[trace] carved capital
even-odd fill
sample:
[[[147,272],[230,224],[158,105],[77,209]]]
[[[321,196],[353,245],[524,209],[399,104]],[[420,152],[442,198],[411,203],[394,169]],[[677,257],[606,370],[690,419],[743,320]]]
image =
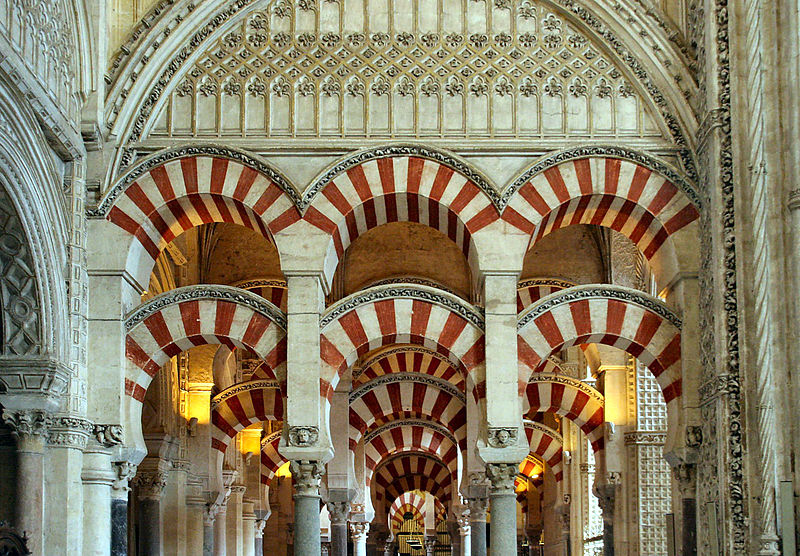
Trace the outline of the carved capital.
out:
[[[289,428],[288,436],[289,444],[290,446],[301,447],[310,447],[317,444],[319,437],[319,431],[318,427],[312,426],[295,426]]]
[[[52,419],[47,440],[48,445],[53,446],[68,448],[84,449],[93,430],[93,426],[91,422],[85,419],[67,416],[59,416]]]
[[[206,505],[203,512],[203,521],[204,525],[209,527],[213,526],[215,519],[221,508],[220,504],[215,503],[211,503]]]
[[[514,490],[514,484],[518,470],[518,466],[514,464],[502,463],[497,464],[491,463],[486,465],[486,474],[491,483],[491,494],[513,494]]]
[[[93,433],[96,441],[102,446],[110,448],[124,443],[124,432],[122,426],[110,424],[104,425],[95,425]]]
[[[800,209],[800,189],[796,189],[789,192],[788,204],[788,208],[793,211],[799,209]]]
[[[254,523],[254,532],[255,538],[263,538],[263,534],[267,519],[257,519]]]
[[[300,461],[291,461],[290,466],[291,473],[294,480],[295,491],[297,496],[318,496],[321,478],[325,470],[324,465],[318,461],[312,461],[300,460]]]
[[[350,512],[350,503],[347,501],[341,501],[333,502],[329,501],[326,504],[330,517],[331,524],[341,524],[346,523]]]
[[[127,461],[114,462],[113,465],[116,477],[112,485],[112,489],[119,492],[126,492],[130,491],[129,483],[137,475],[137,466]]]
[[[687,447],[694,448],[699,448],[702,444],[703,440],[702,427],[698,426],[686,426],[686,443]]]
[[[616,498],[618,488],[620,484],[619,479],[619,474],[609,473],[608,481],[603,484],[595,485],[594,490],[598,499],[598,503],[603,513],[603,519],[605,523],[613,523],[614,515],[614,509]],[[616,474],[616,478],[611,476]]]
[[[681,494],[682,498],[696,498],[696,479],[697,475],[696,470],[696,464],[680,462],[672,466],[672,471]]]
[[[365,522],[350,522],[350,528],[351,536],[354,542],[355,543],[366,540],[369,530],[370,523]]]
[[[49,413],[39,410],[22,410],[14,411],[4,410],[2,416],[5,423],[12,429],[12,433],[17,441],[18,449],[22,451],[41,451],[48,434],[52,422],[52,418]]]
[[[513,427],[489,427],[488,432],[488,444],[493,448],[504,448],[509,447],[515,444],[517,440],[517,429]]]
[[[167,472],[162,470],[144,471],[140,470],[133,480],[133,483],[137,490],[137,496],[141,499],[159,500],[167,483]]]
[[[475,522],[486,521],[488,505],[488,498],[480,497],[467,499],[467,504],[469,508],[469,512],[468,516],[470,522]]]

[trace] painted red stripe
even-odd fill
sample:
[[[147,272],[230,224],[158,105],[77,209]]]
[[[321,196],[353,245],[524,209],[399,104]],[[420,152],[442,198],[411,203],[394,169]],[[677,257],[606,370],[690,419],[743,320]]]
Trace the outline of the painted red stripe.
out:
[[[612,299],[607,301],[606,333],[610,334],[619,335],[623,326],[627,308],[627,304],[622,301]]]
[[[182,172],[185,189],[187,194],[198,193],[197,161],[195,157],[189,157],[180,159],[181,168]]]
[[[256,346],[263,336],[265,332],[272,322],[265,317],[259,314],[253,314],[242,339],[242,343],[248,346],[252,347]]]
[[[557,166],[544,171],[544,175],[550,185],[551,188],[560,203],[563,203],[569,200],[570,195],[562,176],[559,167]]]
[[[532,234],[535,228],[533,224],[510,206],[507,206],[502,215],[502,219],[512,226],[527,234]]]
[[[642,211],[640,214],[636,225],[629,235],[629,239],[634,243],[638,245],[641,240],[650,227],[655,218],[650,212]]]
[[[619,159],[607,158],[605,162],[605,192],[615,195],[617,192],[620,172],[621,162]]]
[[[550,210],[550,208],[543,198],[536,190],[530,182],[528,182],[521,188],[519,192],[522,197],[542,216],[546,215]]]
[[[563,344],[564,340],[560,330],[552,314],[548,312],[541,315],[541,316],[534,320],[534,323],[540,331],[551,348],[554,349]]]
[[[149,331],[153,338],[161,348],[173,342],[169,329],[161,312],[157,312],[145,319],[143,323]]]
[[[301,216],[295,207],[291,207],[269,223],[269,228],[272,233],[278,233],[303,218]],[[313,224],[310,219],[309,222]]]
[[[219,158],[213,158],[212,161],[210,185],[210,192],[214,194],[221,194],[223,191],[229,163],[229,159]]]
[[[201,327],[199,311],[199,301],[195,300],[180,303],[179,308],[184,329],[187,336],[195,336],[201,334]]]
[[[488,205],[469,220],[466,224],[466,228],[472,233],[476,232],[500,218],[500,216],[493,205]]]
[[[219,337],[226,337],[229,335],[235,313],[237,306],[233,303],[225,301],[217,301],[216,304],[215,319],[214,334]]]
[[[670,202],[678,192],[677,187],[667,180],[662,185],[658,192],[650,203],[646,209],[657,216]]]
[[[616,198],[610,195],[604,195],[601,199],[592,217],[589,222],[584,222],[593,225],[601,225],[612,204]]]
[[[357,349],[369,342],[369,340],[365,331],[362,323],[356,311],[350,311],[339,318],[340,325],[347,335],[355,349]]]
[[[412,310],[410,332],[413,335],[424,337],[427,330],[428,322],[430,316],[432,305],[429,303],[417,300],[412,300]]]
[[[154,204],[144,191],[138,182],[133,182],[125,191],[125,195],[135,204],[144,215],[149,215],[157,209]]]
[[[232,197],[239,201],[243,201],[249,192],[258,174],[258,172],[250,167],[244,166],[238,180],[234,191]]]
[[[345,215],[351,212],[353,208],[339,188],[337,184],[333,182],[330,182],[327,187],[323,188],[322,193],[325,198],[343,215]]]
[[[394,171],[392,158],[387,157],[385,158],[381,158],[377,160],[377,164],[382,187],[383,193],[393,193],[395,190]]]
[[[329,234],[333,234],[334,230],[336,230],[336,224],[316,208],[312,206],[310,206],[303,217],[303,219],[319,229]]]
[[[684,207],[667,221],[664,226],[667,231],[672,234],[691,223],[699,217],[699,214],[693,205],[689,204]]]
[[[438,202],[441,199],[445,192],[447,187],[453,176],[454,170],[444,165],[440,165],[431,188],[430,197]]]
[[[444,325],[438,340],[438,343],[445,348],[450,349],[459,337],[465,328],[467,324],[466,320],[454,313],[450,313]]]
[[[662,318],[652,312],[645,310],[642,318],[639,324],[637,331],[633,340],[634,343],[640,346],[648,346],[654,336],[663,322]]]
[[[652,173],[652,171],[642,166],[637,165],[629,190],[627,197],[630,201],[638,202],[646,184]]]
[[[380,331],[383,336],[397,334],[394,300],[389,299],[376,302],[374,308],[379,325]]]
[[[578,335],[586,335],[591,334],[592,328],[589,300],[580,300],[575,302],[570,303],[569,306],[575,328]]]
[[[154,181],[164,201],[167,202],[175,198],[175,194],[167,172],[165,166],[162,165],[152,169],[150,175]]]
[[[482,191],[470,181],[467,181],[462,187],[449,205],[450,209],[457,214],[458,214]]]
[[[657,357],[658,361],[665,370],[679,361],[681,357],[681,334],[676,334],[674,338],[669,343],[661,352]]]
[[[358,165],[347,170],[348,176],[361,200],[365,201],[373,196],[371,191],[369,182],[366,176],[362,165]]]
[[[421,177],[425,161],[423,159],[415,157],[410,157],[408,160],[408,169],[406,190],[411,193],[419,193],[420,187]]]
[[[582,196],[578,201],[577,205],[573,213],[573,215],[568,225],[575,225],[580,224],[582,220],[588,209],[593,197],[589,196]]]
[[[574,166],[581,194],[585,196],[593,194],[593,188],[590,159],[579,159],[574,161]]]

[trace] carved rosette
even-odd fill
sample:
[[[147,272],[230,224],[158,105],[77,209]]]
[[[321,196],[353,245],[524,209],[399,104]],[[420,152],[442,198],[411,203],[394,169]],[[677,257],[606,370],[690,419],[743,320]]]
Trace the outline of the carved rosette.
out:
[[[517,429],[514,427],[489,427],[488,432],[488,444],[493,448],[506,448],[516,444],[517,438]]]
[[[52,421],[52,417],[46,412],[39,410],[28,410],[14,411],[4,410],[2,416],[5,423],[12,429],[12,433],[17,441],[19,451],[41,451],[48,434]]]
[[[290,446],[301,447],[310,447],[316,445],[319,438],[319,431],[318,427],[312,426],[295,426],[289,428],[288,437]]]
[[[518,465],[506,463],[491,463],[486,465],[486,474],[491,483],[491,495],[508,494],[514,494],[514,484],[518,469]]]
[[[86,446],[89,438],[93,432],[93,424],[88,420],[76,417],[60,416],[52,419],[47,439],[47,444],[54,447],[73,448],[83,450]]]
[[[361,541],[365,541],[369,531],[369,523],[365,522],[350,522],[350,528],[351,536],[355,544]]]
[[[319,496],[319,489],[321,478],[325,470],[324,465],[318,461],[304,461],[291,461],[290,468],[294,483],[296,496]]]
[[[149,471],[142,471],[140,470],[132,482],[136,488],[139,499],[159,500],[167,483],[167,472],[161,470]]]
[[[342,524],[346,523],[350,512],[350,504],[346,501],[339,501],[337,502],[327,502],[326,504],[330,517],[331,524]]]

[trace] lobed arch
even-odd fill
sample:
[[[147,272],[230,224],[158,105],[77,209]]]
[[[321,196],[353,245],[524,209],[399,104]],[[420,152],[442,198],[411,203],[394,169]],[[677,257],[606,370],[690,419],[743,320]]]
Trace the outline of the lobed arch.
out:
[[[449,469],[437,458],[421,453],[404,453],[380,462],[373,477],[373,493],[376,501],[396,499],[403,492],[413,490],[420,490],[429,492],[445,503],[451,501],[454,478]]]
[[[604,396],[592,387],[576,379],[567,376],[544,373],[535,373],[526,389],[523,406],[523,414],[533,411],[546,413],[550,412],[563,416],[575,423],[587,436],[595,452],[602,450],[604,446]]]
[[[272,236],[302,218],[296,206],[300,198],[288,180],[270,166],[248,154],[225,147],[205,145],[180,147],[160,152],[140,162],[120,178],[105,194],[96,207],[87,210],[88,217],[108,220],[128,233],[132,239],[127,248],[125,270],[141,284],[146,284],[159,254],[169,242],[190,228],[214,222],[227,222],[247,226],[273,242]]]
[[[237,384],[221,392],[211,400],[211,447],[224,454],[230,442],[239,431],[251,425],[267,421],[284,421],[285,404],[283,397],[276,381],[266,380],[253,380],[248,382]]]
[[[262,485],[269,486],[276,473],[288,460],[281,455],[278,449],[282,434],[282,430],[278,430],[263,438],[261,442],[261,452],[260,456],[261,466],[261,472],[260,481]]]
[[[154,375],[172,357],[192,347],[210,344],[223,344],[232,349],[236,347],[248,348],[275,369],[286,364],[286,316],[268,301],[247,291],[225,286],[204,286],[182,287],[154,297],[130,313],[125,319],[126,339],[126,356],[132,363],[125,376],[125,393],[140,404]]]
[[[320,343],[322,365],[321,390],[328,398],[338,383],[340,374],[362,356],[379,347],[398,343],[420,345],[444,355],[473,386],[484,383],[483,366],[485,355],[482,313],[458,297],[424,286],[391,284],[367,289],[347,297],[328,308],[321,316],[320,325],[321,332]]]
[[[459,471],[461,452],[466,449],[466,439],[459,443],[445,427],[427,420],[417,419],[393,420],[392,421],[369,432],[364,437],[366,469],[366,486],[370,487],[375,470],[381,461],[397,454],[411,452],[427,454],[437,458],[457,477]]]
[[[387,223],[405,221],[423,224],[441,232],[459,246],[473,271],[473,277],[477,276],[479,253],[471,236],[500,218],[496,189],[488,179],[466,162],[452,154],[432,148],[413,145],[388,145],[354,154],[334,164],[315,180],[302,197],[306,207],[303,219],[331,236],[325,259],[325,274],[331,280],[338,263],[348,246],[364,232]]]
[[[671,418],[675,420],[676,405],[681,393],[681,321],[663,302],[637,290],[611,285],[590,285],[567,289],[547,297],[523,313],[518,319],[518,351],[520,363],[534,372],[549,355],[574,344],[599,343],[627,351],[650,369],[661,388]]]
[[[466,440],[466,409],[464,395],[449,383],[443,380],[420,376],[415,373],[395,373],[375,379],[351,392],[349,400],[350,448],[354,450],[365,431],[377,422],[384,422],[390,417],[403,419],[412,416],[423,416],[444,425],[457,441]]]
[[[356,387],[382,376],[393,373],[416,373],[442,379],[451,383],[461,392],[466,392],[466,385],[465,378],[449,360],[444,355],[423,346],[412,345],[397,347],[390,347],[380,351],[360,364],[353,372],[353,379]]]
[[[563,478],[563,438],[558,432],[543,424],[525,419],[523,423],[531,454],[539,457],[551,470],[557,482],[560,482]]]
[[[693,186],[680,173],[654,157],[619,147],[580,147],[548,156],[529,167],[507,187],[503,194],[508,203],[503,213],[503,219],[509,224],[531,236],[531,245],[555,229],[578,224],[594,224],[614,229],[630,239],[653,266],[658,283],[663,286],[680,270],[682,257],[671,238],[680,232],[697,228],[689,226],[699,218],[702,203]]]

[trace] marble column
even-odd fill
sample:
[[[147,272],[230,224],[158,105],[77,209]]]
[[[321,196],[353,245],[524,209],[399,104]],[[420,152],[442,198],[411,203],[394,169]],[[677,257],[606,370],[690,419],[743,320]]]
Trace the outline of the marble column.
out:
[[[682,462],[672,467],[673,474],[676,480],[681,496],[681,514],[682,520],[680,546],[681,544],[681,554],[695,554],[697,550],[696,503],[696,469],[694,464],[687,464]]]
[[[226,504],[224,504],[219,506],[219,507],[214,520],[213,535],[213,544],[214,548],[213,553],[214,556],[227,556],[227,508]]]
[[[471,533],[470,518],[469,514],[461,514],[458,518],[458,534],[460,537],[460,552],[458,553],[453,552],[452,556],[471,556]]]
[[[266,524],[266,518],[256,520],[254,524],[254,556],[263,556],[264,547],[263,534],[264,528]]]
[[[317,461],[291,461],[290,468],[295,483],[294,506],[294,556],[306,556],[321,554],[320,523],[320,500],[319,487],[321,478],[324,472],[324,465]]]
[[[139,552],[143,556],[158,556],[162,554],[161,523],[161,497],[167,482],[167,474],[165,470],[154,469],[144,471],[140,470],[134,480],[136,491],[138,507],[138,538]]]
[[[48,413],[38,410],[7,411],[3,411],[3,419],[11,428],[17,444],[16,506],[15,513],[15,526],[18,531],[27,535],[29,548],[33,554],[40,554],[43,548],[44,498],[44,482],[43,453],[45,441],[52,418]]]
[[[603,551],[604,556],[614,556],[615,551],[614,538],[614,520],[617,489],[618,485],[614,477],[609,481],[596,486],[595,489],[598,495],[598,502],[602,511],[603,519]]]
[[[330,518],[330,556],[347,556],[348,545],[347,540],[348,517],[350,512],[350,503],[347,501],[339,501],[335,502],[327,502],[326,506],[328,510]]]
[[[190,485],[190,492],[185,496],[186,512],[185,538],[186,540],[186,554],[190,555],[205,556],[203,550],[205,528],[204,519],[204,511],[206,507],[206,499],[202,492],[202,485],[198,482]]]
[[[112,485],[111,498],[111,556],[128,556],[128,515],[129,483],[136,475],[137,467],[129,462],[114,462],[113,467],[116,477]]]
[[[366,556],[366,546],[369,529],[369,523],[365,522],[351,522],[350,527],[354,548],[353,556]],[[347,555],[347,552],[343,553]]]
[[[110,448],[99,443],[95,439],[91,439],[84,452],[82,476],[84,503],[83,545],[82,556],[108,556],[111,552],[111,500],[112,486],[118,477],[112,466]]]
[[[256,516],[254,512],[254,504],[252,500],[248,499],[244,499],[242,505],[242,556],[254,556],[255,544],[255,530]]]
[[[216,516],[219,510],[218,506],[210,505],[206,505],[203,512],[203,532],[202,555],[205,556],[214,556],[215,550],[215,545],[214,536]]]
[[[481,498],[471,498],[467,499],[469,510],[470,546],[470,552],[471,556],[486,556],[487,552],[487,547],[486,522],[488,503],[488,498],[479,497]]]
[[[244,529],[243,518],[243,497],[247,487],[239,484],[231,485],[231,494],[226,509],[227,521],[226,544],[226,553],[230,556],[242,556],[243,552],[244,540],[243,533]],[[252,541],[249,545],[252,546]]]
[[[486,469],[487,478],[491,481],[490,495],[492,527],[491,528],[491,545],[493,554],[516,555],[517,550],[516,496],[514,490],[514,483],[518,469],[518,465],[505,463],[487,464]]]

